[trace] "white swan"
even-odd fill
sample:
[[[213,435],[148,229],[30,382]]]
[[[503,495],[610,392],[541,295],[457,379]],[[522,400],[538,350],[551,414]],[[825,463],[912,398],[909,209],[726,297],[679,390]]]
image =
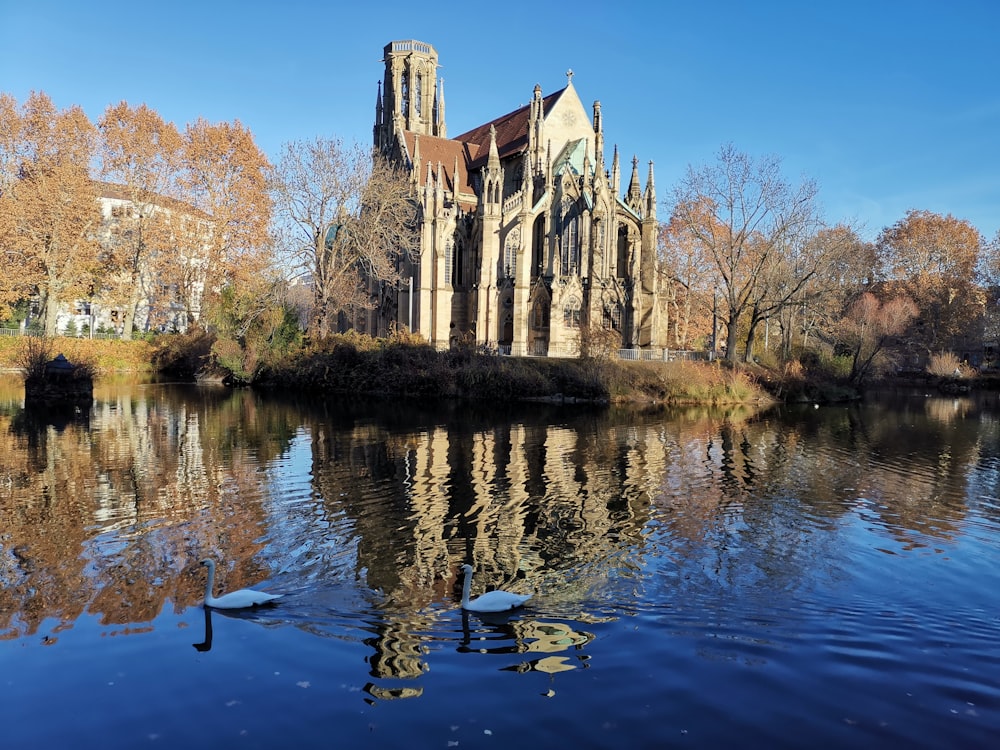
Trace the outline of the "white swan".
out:
[[[470,594],[473,571],[473,566],[466,564],[461,567],[465,575],[461,604],[463,609],[476,612],[500,612],[510,610],[520,606],[530,599],[531,595],[520,595],[501,590],[490,591],[470,601]]]
[[[274,594],[248,589],[242,589],[224,594],[218,598],[213,595],[215,572],[215,561],[211,559],[203,559],[200,564],[208,567],[208,577],[204,602],[205,606],[220,609],[234,609],[254,607],[269,603],[281,598],[281,594]]]

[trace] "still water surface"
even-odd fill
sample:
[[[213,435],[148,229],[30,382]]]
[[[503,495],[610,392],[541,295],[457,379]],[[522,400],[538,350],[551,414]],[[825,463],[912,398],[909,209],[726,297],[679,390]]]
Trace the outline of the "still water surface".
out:
[[[825,408],[637,410],[302,401],[176,384],[101,383],[91,412],[60,420],[23,412],[19,380],[0,378],[0,729],[6,747],[337,748],[996,747],[1000,733],[1000,414],[996,394],[959,400],[914,393]],[[286,594],[274,608],[235,613],[203,610],[205,571],[196,562],[210,554],[220,560],[218,591],[252,586]],[[496,587],[535,594],[528,607],[503,617],[461,613],[459,567],[466,560],[475,565],[474,594]]]

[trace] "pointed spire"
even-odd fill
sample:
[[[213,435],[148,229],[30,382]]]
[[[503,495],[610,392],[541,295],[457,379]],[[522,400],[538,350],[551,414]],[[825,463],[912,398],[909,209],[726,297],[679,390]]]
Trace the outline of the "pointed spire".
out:
[[[646,217],[655,217],[656,209],[656,201],[653,162],[654,161],[650,160],[645,196],[646,209],[645,213]]]
[[[425,181],[423,192],[423,203],[425,211],[430,210],[430,201],[433,195],[432,174],[432,166],[429,159],[426,166]]]
[[[434,193],[435,199],[436,211],[440,211],[444,204],[444,185],[443,168],[442,164],[439,160],[437,164],[436,184]]]
[[[617,145],[614,146],[613,158],[611,174],[611,187],[614,194],[616,196],[620,195],[620,160]]]
[[[498,168],[500,164],[498,150],[496,140],[496,131],[495,126],[491,123],[489,132],[490,140],[488,162],[488,166],[491,170]]]
[[[639,210],[641,203],[641,193],[639,185],[638,165],[638,161],[637,157],[633,156],[632,165],[632,172],[628,189],[627,204],[635,210]]]
[[[442,138],[446,138],[445,104],[444,91],[444,79],[441,77],[439,84],[439,92],[437,98],[437,110],[436,135]]]
[[[376,125],[381,125],[383,121],[382,83],[380,79],[378,82],[378,88],[376,104],[376,120],[375,118]]]
[[[419,134],[414,134],[414,149],[412,157],[412,162],[414,166],[418,166],[421,160],[420,147],[420,138]]]
[[[595,176],[595,180],[605,180],[603,122],[600,101],[595,101],[593,105],[593,116],[595,136],[594,148],[595,152],[595,165],[594,170]]]

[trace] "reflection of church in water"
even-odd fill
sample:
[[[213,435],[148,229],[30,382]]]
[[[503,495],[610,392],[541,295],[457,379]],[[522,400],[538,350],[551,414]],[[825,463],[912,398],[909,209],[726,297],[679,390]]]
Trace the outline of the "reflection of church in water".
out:
[[[652,162],[643,190],[636,158],[622,198],[622,174],[617,147],[609,167],[606,163],[601,103],[595,101],[590,121],[573,84],[570,70],[566,87],[546,96],[536,84],[529,104],[450,139],[446,135],[443,81],[437,78],[438,56],[433,46],[413,40],[391,42],[384,49],[385,77],[377,96],[374,146],[407,169],[421,205],[419,258],[402,270],[409,282],[390,292],[369,324],[380,334],[392,323],[408,327],[441,349],[464,337],[482,344],[501,344],[515,354],[573,356],[579,353],[581,328],[616,330],[624,347],[663,346],[658,329],[658,299],[655,268],[657,233],[656,206]]]

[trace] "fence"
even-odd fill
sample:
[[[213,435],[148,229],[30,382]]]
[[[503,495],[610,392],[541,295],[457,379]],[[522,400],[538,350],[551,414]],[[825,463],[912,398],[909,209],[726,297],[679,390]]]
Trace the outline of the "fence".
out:
[[[617,349],[617,358],[626,361],[658,361],[662,362],[677,361],[710,361],[714,359],[713,353],[708,351],[676,350],[665,348],[651,348],[647,349]],[[496,349],[496,353],[501,356],[532,356],[521,350],[525,347],[517,347],[518,351],[514,351],[511,344],[499,344]],[[537,356],[562,357],[576,357],[577,353],[575,346],[568,346],[561,350],[549,350],[546,354]]]
[[[117,333],[99,332],[78,333],[72,338],[108,339],[119,339],[121,335]],[[16,328],[0,328],[0,336],[14,337],[32,333],[30,331],[26,331]]]

